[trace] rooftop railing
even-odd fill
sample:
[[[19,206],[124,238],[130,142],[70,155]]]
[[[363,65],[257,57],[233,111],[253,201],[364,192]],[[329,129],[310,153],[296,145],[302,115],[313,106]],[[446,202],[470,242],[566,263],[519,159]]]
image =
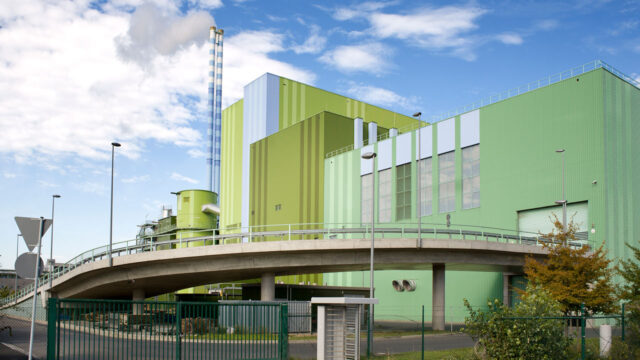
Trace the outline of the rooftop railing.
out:
[[[230,244],[251,243],[267,241],[279,241],[364,238],[371,238],[371,224],[349,223],[304,223],[296,224],[264,225],[203,230],[210,231],[213,235],[161,241],[142,241],[138,238],[114,243],[111,255],[117,257],[146,252],[161,251],[200,246],[222,246]],[[536,246],[551,242],[551,241],[536,233],[489,227],[458,225],[454,228],[448,227],[444,224],[422,223],[420,239],[453,239],[487,241]],[[81,253],[62,265],[55,268],[53,272],[42,275],[39,281],[41,290],[49,287],[49,275],[55,280],[83,265],[109,258],[109,245],[104,245]],[[373,235],[377,238],[397,239],[418,238],[418,225],[410,224],[376,225]],[[34,292],[32,283],[11,296],[0,300],[0,305],[10,304]],[[588,239],[574,241],[569,244],[576,247],[591,246]]]
[[[594,60],[579,66],[554,74],[542,78],[503,92],[490,95],[475,102],[455,109],[451,111],[445,112],[432,116],[429,122],[433,123],[475,110],[485,106],[499,102],[531,91],[549,86],[558,82],[601,68],[606,70],[635,87],[640,89],[640,81],[625,74],[601,60]],[[353,150],[352,144],[325,154],[325,159]],[[417,123],[397,130],[401,133],[416,130],[418,125]],[[382,140],[388,138],[388,134],[379,135],[377,140]]]

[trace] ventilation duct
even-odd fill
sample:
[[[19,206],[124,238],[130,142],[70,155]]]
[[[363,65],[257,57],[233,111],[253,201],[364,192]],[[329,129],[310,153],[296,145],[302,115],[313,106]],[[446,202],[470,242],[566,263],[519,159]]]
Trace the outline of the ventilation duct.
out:
[[[392,283],[393,288],[397,291],[399,292],[403,292],[404,290],[404,288],[401,281],[397,280],[393,280]]]
[[[402,287],[408,292],[412,292],[416,290],[416,284],[414,280],[402,280]]]

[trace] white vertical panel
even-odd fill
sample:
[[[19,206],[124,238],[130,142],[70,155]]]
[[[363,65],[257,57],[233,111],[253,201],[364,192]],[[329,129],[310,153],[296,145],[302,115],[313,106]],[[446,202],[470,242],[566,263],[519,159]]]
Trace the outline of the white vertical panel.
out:
[[[396,137],[396,166],[408,163],[412,161],[412,150],[411,146],[412,142],[412,133],[406,133]]]
[[[387,139],[378,143],[378,149],[377,153],[378,163],[378,171],[386,169],[391,168],[392,164],[392,139]]]
[[[398,129],[396,128],[392,128],[390,129],[389,130],[389,137],[394,137],[398,135]]]
[[[474,111],[464,114],[460,116],[460,139],[462,148],[480,143],[479,110],[474,110]]]
[[[377,123],[373,122],[369,122],[368,125],[368,132],[369,136],[368,143],[370,145],[375,143],[376,141],[377,143]]]
[[[373,172],[373,161],[370,159],[362,159],[361,157],[361,175],[364,175],[369,174]],[[371,152],[375,151],[373,145],[369,145],[364,147],[361,149],[361,155],[367,153],[367,152]]]
[[[455,118],[449,118],[451,119],[444,120],[437,123],[437,146],[438,154],[440,154],[455,150]]]
[[[363,119],[361,118],[355,118],[354,121],[354,149],[357,149],[362,148],[363,144]]]
[[[242,203],[241,218],[242,226],[249,226],[250,182],[250,145],[255,142],[264,138],[278,131],[279,129],[279,85],[280,77],[267,73],[245,86],[244,91],[243,114],[243,143],[242,174]]]
[[[420,159],[428,158],[432,156],[432,134],[433,126],[428,126],[420,129]],[[418,154],[418,134],[416,134],[416,146],[415,153]]]

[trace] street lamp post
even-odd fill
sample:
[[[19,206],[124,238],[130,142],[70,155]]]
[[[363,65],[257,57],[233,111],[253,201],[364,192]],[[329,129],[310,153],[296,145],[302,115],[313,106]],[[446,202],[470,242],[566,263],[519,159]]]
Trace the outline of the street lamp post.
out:
[[[563,231],[566,235],[567,229],[567,202],[565,190],[565,149],[558,149],[557,148],[556,153],[561,153],[562,155],[562,200],[560,201],[556,201],[557,204],[562,204],[563,210]]]
[[[51,227],[50,249],[49,268],[49,287],[51,290],[52,286],[52,280],[54,269],[54,265],[53,250],[52,252],[53,246],[53,239],[54,219],[55,199],[62,197],[59,195],[56,194],[52,195],[52,215],[51,220],[52,218]]]
[[[416,160],[417,158],[417,165],[416,169],[417,177],[417,205],[418,231],[418,248],[421,248],[422,243],[421,238],[421,176],[420,172],[421,150],[421,112],[417,112],[413,114],[413,117],[417,117],[419,121],[418,132],[418,146]]]
[[[122,144],[115,142],[111,142],[112,149],[111,184],[111,194],[110,217],[110,224],[109,247],[109,267],[113,266],[112,249],[112,244],[113,222],[113,187],[114,171],[114,167],[115,147],[120,147]]]
[[[371,188],[372,186],[371,211],[371,238],[370,261],[370,299],[374,299],[374,229],[375,207],[375,157],[378,155],[374,152],[368,152],[360,156],[364,159],[371,159],[372,163],[372,181]],[[370,306],[369,318],[368,341],[367,355],[368,357],[372,354],[373,340],[372,332],[373,330],[373,323],[374,319],[373,314],[374,305],[372,303]]]

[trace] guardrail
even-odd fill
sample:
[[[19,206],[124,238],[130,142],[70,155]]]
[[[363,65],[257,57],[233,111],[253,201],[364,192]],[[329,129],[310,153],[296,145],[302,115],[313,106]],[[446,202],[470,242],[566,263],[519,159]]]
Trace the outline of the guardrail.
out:
[[[159,241],[153,241],[149,238],[141,238],[113,243],[111,256],[116,257],[145,252],[161,251],[200,246],[222,246],[230,244],[277,241],[333,239],[370,238],[372,226],[358,223],[342,223],[338,224],[322,223],[304,223],[302,224],[283,224],[215,229],[206,229],[197,231],[211,231],[212,235]],[[454,239],[501,242],[537,246],[550,242],[550,240],[536,233],[489,227],[458,225],[454,229],[443,224],[423,223],[420,232],[420,239]],[[39,278],[40,288],[49,286],[49,278],[56,279],[85,264],[109,258],[109,245],[105,245],[84,252],[58,267],[51,273],[46,273]],[[386,225],[376,224],[374,228],[374,238],[418,238],[419,229],[416,223]],[[11,296],[1,300],[0,305],[9,304],[33,292],[33,284],[29,284]],[[575,247],[590,246],[588,239],[572,241],[570,245]]]
[[[632,85],[640,89],[640,82],[637,80],[625,74],[603,61],[599,60],[593,60],[582,65],[554,74],[542,78],[503,92],[493,94],[471,104],[466,105],[450,111],[431,116],[431,120],[424,120],[432,124],[464,113],[526,93],[535,90],[549,86],[556,83],[600,68],[604,68],[611,73]],[[325,158],[329,158],[354,149],[352,144],[325,154]],[[403,128],[399,128],[399,133],[402,133],[415,130],[418,126],[417,124],[410,124]],[[379,135],[377,140],[382,140],[389,136]]]

